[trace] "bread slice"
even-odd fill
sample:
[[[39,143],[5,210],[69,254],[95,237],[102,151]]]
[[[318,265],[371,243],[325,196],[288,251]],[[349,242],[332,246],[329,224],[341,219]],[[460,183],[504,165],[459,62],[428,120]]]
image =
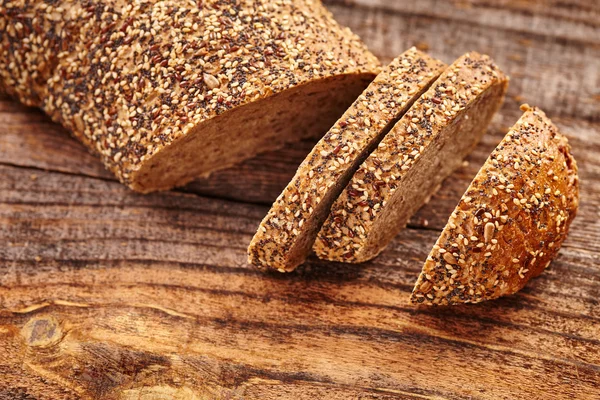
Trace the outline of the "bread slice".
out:
[[[411,296],[412,303],[440,305],[481,302],[517,292],[532,278],[540,274],[557,254],[577,211],[579,196],[577,166],[571,154],[568,142],[541,110],[524,105],[522,109],[524,113],[483,165],[457,206],[427,259]]]
[[[368,260],[376,256],[405,225],[412,214],[417,211],[439,186],[444,178],[460,165],[462,160],[479,141],[492,117],[503,102],[508,80],[489,57],[472,52],[461,57],[445,71],[432,86],[410,109],[359,168],[348,185],[333,205],[330,214],[318,235],[314,248],[317,255],[322,259],[356,263]]]
[[[389,130],[412,104],[431,84],[444,69],[444,64],[413,48],[401,55],[389,64],[317,144],[299,167],[294,177],[274,203],[271,209],[260,225],[248,248],[249,262],[260,267],[269,267],[284,271],[290,271],[303,262],[311,250],[316,234],[327,215],[330,207],[360,164]]]
[[[0,88],[27,104],[41,107],[101,157],[106,165],[123,182],[138,192],[148,192],[182,185],[196,176],[225,167],[261,152],[277,148],[282,144],[325,132],[379,72],[379,63],[354,34],[338,25],[319,0],[293,0],[282,2],[263,0],[224,2],[199,2],[180,0],[151,0],[140,2],[117,0],[79,2],[70,0],[17,0],[4,4],[0,19]]]

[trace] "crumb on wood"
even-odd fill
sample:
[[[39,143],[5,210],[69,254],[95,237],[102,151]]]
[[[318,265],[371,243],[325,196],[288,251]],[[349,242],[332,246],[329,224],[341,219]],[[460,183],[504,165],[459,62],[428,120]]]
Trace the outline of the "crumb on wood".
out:
[[[368,28],[376,26],[376,22],[374,18],[372,17],[366,17],[368,18],[364,19],[360,26],[366,28]]]
[[[416,42],[415,47],[418,49],[422,51],[427,51],[430,49],[430,45],[428,43],[424,41],[421,41],[417,43]]]
[[[519,39],[518,42],[521,46],[526,47],[532,47],[533,43],[532,40],[528,39]]]
[[[450,37],[449,37],[445,39],[444,38],[444,43],[448,45],[455,45],[457,42],[457,40]]]
[[[455,7],[459,9],[469,9],[473,8],[473,5],[472,0],[454,0],[453,2]]]
[[[521,61],[523,60],[523,56],[519,54],[515,53],[508,55],[508,59],[514,61]]]

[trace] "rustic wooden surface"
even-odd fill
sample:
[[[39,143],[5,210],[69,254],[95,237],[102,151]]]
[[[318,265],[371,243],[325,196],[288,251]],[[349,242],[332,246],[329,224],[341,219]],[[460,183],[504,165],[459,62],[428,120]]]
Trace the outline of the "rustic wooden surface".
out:
[[[376,54],[387,60],[414,44],[449,62],[471,48],[491,55],[513,77],[506,104],[466,166],[452,175],[432,200],[378,259],[360,266],[311,261],[290,275],[258,272],[247,265],[245,249],[262,216],[313,144],[308,141],[256,158],[175,191],[144,196],[132,193],[104,171],[98,160],[36,110],[27,109],[5,98],[0,101],[0,399],[213,399],[600,399],[600,7],[597,1],[461,1],[357,0],[355,4],[337,0],[327,2],[338,19],[363,37]],[[521,101],[542,107],[569,137],[581,171],[581,210],[559,256],[547,271],[515,296],[479,305],[448,308],[414,308],[406,303],[423,261],[458,199],[505,129],[517,120]]]

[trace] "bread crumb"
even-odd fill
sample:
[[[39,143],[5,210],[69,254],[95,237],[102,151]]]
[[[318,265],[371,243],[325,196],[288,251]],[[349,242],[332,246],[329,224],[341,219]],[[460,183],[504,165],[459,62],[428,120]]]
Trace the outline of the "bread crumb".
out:
[[[526,39],[519,39],[518,42],[521,45],[525,47],[532,47],[533,43],[532,40]]]
[[[423,41],[416,43],[415,46],[418,50],[424,51],[428,51],[430,48],[429,44],[427,42]]]
[[[513,61],[517,61],[519,62],[523,60],[523,57],[519,54],[513,53],[515,54],[510,54],[508,55],[508,59]]]

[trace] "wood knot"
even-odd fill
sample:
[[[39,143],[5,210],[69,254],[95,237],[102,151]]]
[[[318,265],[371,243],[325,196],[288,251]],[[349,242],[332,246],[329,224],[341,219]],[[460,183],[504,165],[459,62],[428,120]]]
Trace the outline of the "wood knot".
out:
[[[47,347],[55,344],[61,340],[63,336],[63,332],[58,322],[55,318],[48,316],[44,316],[42,317],[35,317],[29,320],[23,328],[21,332],[27,344],[32,347]]]

